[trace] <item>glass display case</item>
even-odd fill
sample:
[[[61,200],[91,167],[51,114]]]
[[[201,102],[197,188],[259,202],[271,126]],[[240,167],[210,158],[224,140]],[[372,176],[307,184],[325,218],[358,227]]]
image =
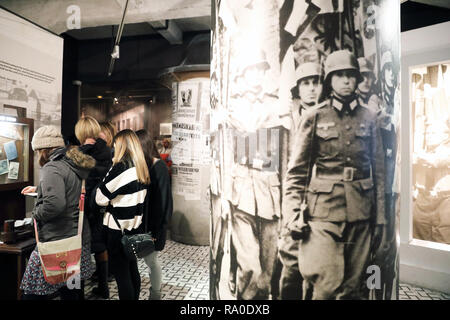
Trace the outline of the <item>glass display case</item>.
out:
[[[450,60],[444,62],[412,67],[411,74],[411,82],[413,150],[413,238],[428,241],[450,244]]]
[[[13,116],[0,114],[0,191],[19,189],[33,183],[33,152],[31,146],[31,140],[34,129],[34,119],[13,117]]]

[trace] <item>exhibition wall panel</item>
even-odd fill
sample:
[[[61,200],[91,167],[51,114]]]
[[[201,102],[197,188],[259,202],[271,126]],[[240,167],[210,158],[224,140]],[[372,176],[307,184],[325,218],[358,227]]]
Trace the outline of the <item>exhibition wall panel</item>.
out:
[[[0,7],[0,114],[5,114],[17,116],[17,112],[22,112],[26,109],[26,117],[34,119],[34,130],[44,125],[55,125],[60,127],[61,121],[62,68],[63,56],[63,39],[56,35]],[[35,182],[38,177],[38,170],[35,170]],[[35,161],[35,168],[39,167]]]

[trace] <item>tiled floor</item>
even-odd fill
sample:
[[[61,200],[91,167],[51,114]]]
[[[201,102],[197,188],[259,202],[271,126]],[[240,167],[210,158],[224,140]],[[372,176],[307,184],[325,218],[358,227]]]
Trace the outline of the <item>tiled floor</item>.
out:
[[[170,240],[166,242],[166,247],[159,255],[160,261],[162,265],[163,272],[162,287],[162,300],[205,300],[209,299],[209,247],[205,246],[194,246],[181,244]],[[425,289],[406,284],[400,284],[399,296],[400,300],[450,300],[450,294],[446,294]],[[148,299],[150,283],[148,268],[142,259],[139,263],[142,284],[140,298],[142,301]],[[85,291],[87,300],[96,300],[98,298],[92,294],[92,287],[96,284],[88,280]],[[118,300],[118,293],[115,281],[110,282],[110,300]],[[234,299],[230,296],[222,295],[228,299]]]
[[[399,300],[450,300],[450,294],[447,294],[430,290],[425,288],[422,288],[407,284],[400,284],[399,295]]]
[[[159,259],[161,263],[163,276],[162,283],[162,300],[205,300],[209,299],[209,246],[194,246],[181,244],[173,241],[167,240],[165,249],[159,253]],[[149,277],[149,269],[141,258],[138,265],[141,276],[141,289],[140,300],[147,300],[149,295],[150,280]],[[88,279],[84,293],[87,300],[97,300],[98,298],[92,294],[92,287],[97,284]],[[111,300],[118,300],[118,295],[116,283],[114,281],[109,283]]]

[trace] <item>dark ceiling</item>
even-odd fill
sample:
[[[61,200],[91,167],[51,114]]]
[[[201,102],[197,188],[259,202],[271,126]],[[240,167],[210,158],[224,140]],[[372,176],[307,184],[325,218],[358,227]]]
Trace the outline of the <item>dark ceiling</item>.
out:
[[[424,4],[411,1],[407,1],[401,4],[401,31],[403,32],[436,24],[445,22],[450,21],[450,9],[441,7]],[[441,2],[436,1],[436,5]],[[428,1],[429,3],[433,3],[433,1]],[[450,0],[447,0],[449,4]]]
[[[105,98],[111,98],[118,95],[128,95],[133,96],[133,98],[153,96],[155,90],[164,90],[164,87],[157,81],[132,81],[130,80],[114,82],[107,78],[104,83],[93,83],[89,84],[85,82],[82,89],[82,97],[85,99],[91,99],[101,95]],[[428,0],[424,2],[436,4],[432,5],[424,4],[413,1],[403,1],[401,5],[401,30],[402,32],[424,27],[435,24],[450,21],[450,9],[442,7],[443,1],[436,1]],[[106,41],[106,38],[113,39],[117,31],[117,26],[103,26],[99,27],[87,28],[79,30],[73,30],[66,33],[68,35],[82,43],[88,44],[95,40]],[[148,36],[162,39],[148,23],[137,23],[135,24],[126,24],[123,35],[123,40]],[[181,19],[176,20],[176,23],[183,32],[207,32],[210,28],[210,17],[197,17],[199,18]]]

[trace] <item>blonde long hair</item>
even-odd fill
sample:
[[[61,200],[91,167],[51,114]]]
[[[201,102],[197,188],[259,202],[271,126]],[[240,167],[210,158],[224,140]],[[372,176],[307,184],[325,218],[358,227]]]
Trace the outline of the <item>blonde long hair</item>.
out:
[[[114,136],[116,135],[116,131],[115,127],[110,121],[106,122],[100,123],[101,131],[102,132],[105,134],[107,140],[106,142],[109,148],[110,147],[111,148],[113,144]]]
[[[138,138],[134,132],[130,129],[126,129],[121,131],[115,136],[114,141],[115,150],[114,151],[114,156],[112,160],[114,164],[118,163],[122,161],[131,161],[135,167],[137,173],[138,181],[144,184],[150,184],[150,178],[148,169],[142,148]]]

